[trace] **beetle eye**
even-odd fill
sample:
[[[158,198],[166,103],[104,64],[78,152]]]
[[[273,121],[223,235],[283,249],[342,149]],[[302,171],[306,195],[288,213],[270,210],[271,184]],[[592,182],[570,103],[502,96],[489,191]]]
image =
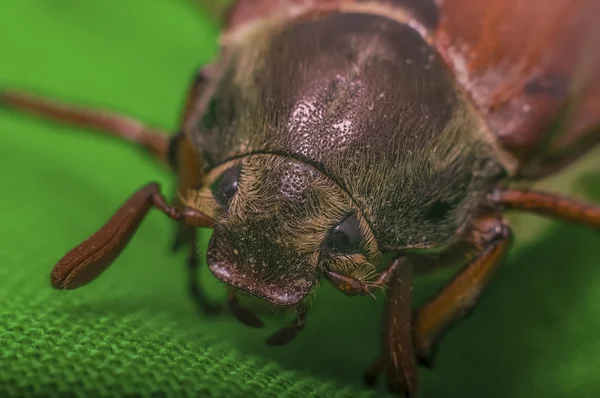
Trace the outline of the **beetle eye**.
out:
[[[238,187],[238,182],[241,169],[241,165],[236,165],[227,170],[215,181],[211,187],[214,196],[216,200],[222,207],[227,208],[231,200],[237,191]]]
[[[328,251],[340,254],[346,254],[359,253],[361,250],[360,246],[361,242],[361,232],[359,222],[355,215],[350,215],[329,231],[325,244]]]

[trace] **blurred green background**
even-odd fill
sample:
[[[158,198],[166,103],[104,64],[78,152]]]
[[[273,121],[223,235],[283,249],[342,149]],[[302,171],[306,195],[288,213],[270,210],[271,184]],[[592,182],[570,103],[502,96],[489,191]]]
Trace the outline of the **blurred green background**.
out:
[[[197,314],[188,297],[183,254],[172,255],[168,250],[174,226],[157,212],[149,216],[126,251],[104,276],[82,290],[59,292],[49,286],[50,268],[64,253],[98,228],[127,196],[144,183],[157,179],[169,194],[174,186],[170,175],[130,147],[108,139],[0,110],[0,358],[0,396],[114,395],[235,397],[239,396],[342,397],[385,395],[383,389],[371,390],[361,386],[362,371],[377,353],[382,299],[345,298],[324,283],[316,298],[305,331],[288,347],[267,348],[262,341],[277,325],[259,331],[248,328],[227,316],[208,318]],[[421,371],[422,397],[600,397],[600,236],[594,232],[526,216],[515,220],[517,245],[487,291],[476,314],[449,333],[440,350],[435,371]],[[186,90],[195,69],[215,56],[218,27],[187,0],[21,0],[0,2],[0,85],[28,89],[64,100],[124,112],[166,129],[175,128]],[[597,152],[573,172],[546,183],[556,190],[600,201],[600,157]],[[421,300],[441,285],[442,275],[419,280],[414,290]],[[223,296],[223,288],[204,270],[203,281],[215,299]]]

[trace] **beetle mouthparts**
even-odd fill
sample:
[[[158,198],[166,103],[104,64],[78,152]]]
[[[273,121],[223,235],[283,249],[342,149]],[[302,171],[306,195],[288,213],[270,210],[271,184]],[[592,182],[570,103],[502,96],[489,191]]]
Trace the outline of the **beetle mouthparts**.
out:
[[[295,305],[302,301],[310,291],[316,277],[316,270],[312,267],[304,267],[303,259],[271,255],[260,257],[262,248],[267,244],[248,237],[242,242],[230,237],[217,226],[214,231],[209,244],[207,255],[207,261],[210,271],[216,278],[232,287],[256,297],[276,306],[286,307]],[[251,243],[245,247],[244,243]]]
[[[305,289],[301,286],[295,286],[290,283],[283,284],[275,283],[265,283],[255,279],[253,276],[238,272],[236,268],[230,264],[211,261],[209,260],[209,269],[217,279],[227,284],[244,292],[278,306],[288,307],[299,303],[311,289]]]
[[[265,340],[266,344],[273,346],[278,346],[285,345],[293,341],[300,332],[304,329],[307,311],[304,303],[300,303],[295,306],[296,317],[292,323],[279,329]],[[228,298],[228,303],[231,313],[242,323],[250,327],[257,328],[261,328],[265,325],[260,318],[251,310],[241,305],[238,300],[236,288],[230,288]]]

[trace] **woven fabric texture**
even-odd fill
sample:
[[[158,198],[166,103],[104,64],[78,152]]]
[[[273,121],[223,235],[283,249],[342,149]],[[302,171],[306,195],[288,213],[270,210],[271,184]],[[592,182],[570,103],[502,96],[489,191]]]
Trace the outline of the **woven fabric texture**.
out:
[[[383,387],[372,391],[361,384],[363,370],[377,354],[382,299],[346,298],[324,283],[313,302],[306,329],[291,346],[269,349],[262,342],[283,320],[273,318],[264,330],[249,329],[227,316],[209,317],[197,314],[188,296],[184,254],[171,254],[168,249],[174,228],[171,222],[157,212],[151,213],[119,260],[99,280],[79,290],[60,292],[49,287],[50,268],[63,254],[99,227],[126,197],[147,181],[158,180],[168,195],[174,190],[171,175],[124,143],[0,110],[0,380],[0,397],[82,396],[349,397],[386,396]],[[422,397],[571,397],[600,395],[600,337],[600,249],[598,233],[524,216],[516,221],[517,245],[491,285],[474,316],[449,333],[440,350],[434,371],[421,371]],[[24,0],[0,2],[0,86],[25,88],[63,100],[124,112],[167,130],[176,126],[186,89],[195,68],[215,56],[217,27],[185,0],[70,0],[56,1]],[[600,202],[600,181],[596,154],[595,171],[553,182],[555,187],[565,189],[567,180],[572,191]],[[436,290],[446,274],[418,280],[414,290],[420,300]],[[204,268],[202,278],[213,299],[223,299],[225,290]]]

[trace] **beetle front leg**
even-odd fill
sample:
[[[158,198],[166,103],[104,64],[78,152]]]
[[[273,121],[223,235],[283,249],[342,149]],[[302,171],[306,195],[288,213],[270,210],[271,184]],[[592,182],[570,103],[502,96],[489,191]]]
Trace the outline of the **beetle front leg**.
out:
[[[412,287],[412,266],[406,258],[399,258],[394,261],[393,273],[389,283],[390,291],[387,297],[383,324],[381,345],[382,351],[382,356],[369,370],[367,378],[371,377],[373,382],[377,370],[382,369],[386,376],[389,391],[397,393],[403,393],[408,398],[416,396],[418,387],[417,365],[413,346],[411,321]]]
[[[66,254],[55,266],[51,274],[51,284],[58,289],[73,289],[84,285],[95,279],[111,265],[124,249],[151,208],[156,208],[172,219],[196,227],[210,227],[213,221],[209,216],[191,208],[182,208],[170,205],[166,201],[157,183],[149,183],[138,190],[123,204],[107,223],[89,238]]]
[[[481,248],[479,255],[472,261],[439,292],[436,297],[421,307],[416,313],[413,320],[413,338],[417,357],[421,363],[429,367],[433,366],[433,357],[438,344],[446,332],[459,321],[467,316],[474,310],[481,295],[507,252],[511,242],[512,233],[506,221],[493,217],[486,217],[479,220],[474,231],[475,244]]]

